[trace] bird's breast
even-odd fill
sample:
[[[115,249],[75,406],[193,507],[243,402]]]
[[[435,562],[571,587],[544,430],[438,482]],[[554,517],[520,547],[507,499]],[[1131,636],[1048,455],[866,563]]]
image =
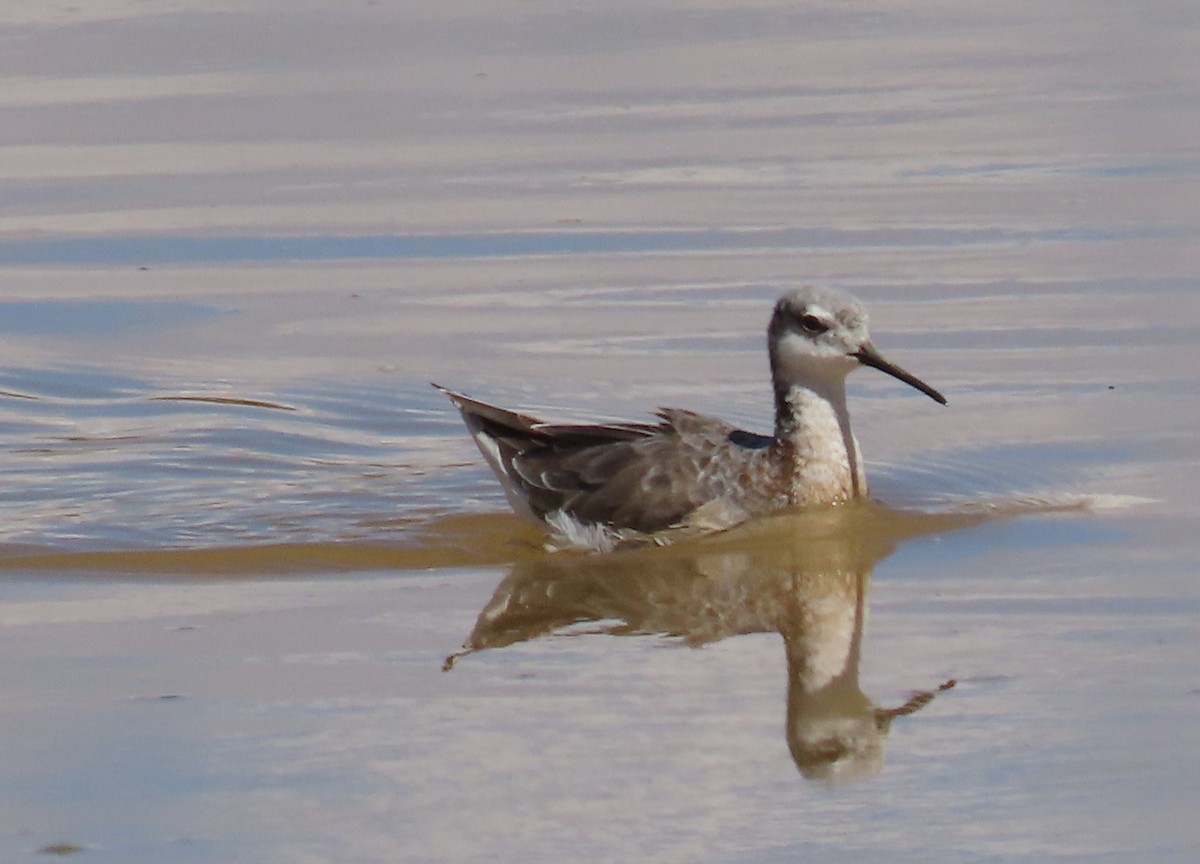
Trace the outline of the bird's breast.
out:
[[[794,420],[788,433],[781,442],[781,469],[786,472],[790,499],[793,506],[809,506],[838,503],[866,494],[866,480],[857,443],[849,428],[849,420],[843,400],[839,405],[808,390],[794,390],[788,397]]]

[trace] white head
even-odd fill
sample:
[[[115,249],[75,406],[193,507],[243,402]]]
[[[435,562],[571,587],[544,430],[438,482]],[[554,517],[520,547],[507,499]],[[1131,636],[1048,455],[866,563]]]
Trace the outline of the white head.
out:
[[[873,346],[868,329],[868,317],[864,306],[856,297],[830,288],[804,287],[786,294],[777,301],[768,331],[771,366],[777,389],[787,390],[794,386],[808,387],[822,393],[841,392],[843,380],[850,372],[862,365],[872,366],[912,386],[942,404],[947,402],[938,391],[884,358]]]

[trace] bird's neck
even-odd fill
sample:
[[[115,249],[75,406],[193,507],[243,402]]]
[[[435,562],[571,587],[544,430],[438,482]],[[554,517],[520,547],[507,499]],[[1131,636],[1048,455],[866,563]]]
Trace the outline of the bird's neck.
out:
[[[775,433],[776,443],[791,481],[793,504],[801,506],[842,502],[868,494],[858,446],[850,427],[843,376],[800,384],[776,378],[775,389],[776,414]]]

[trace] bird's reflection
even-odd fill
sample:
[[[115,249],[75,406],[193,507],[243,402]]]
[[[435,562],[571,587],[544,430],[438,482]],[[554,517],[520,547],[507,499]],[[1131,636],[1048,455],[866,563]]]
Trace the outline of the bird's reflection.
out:
[[[862,691],[857,683],[871,569],[905,538],[979,522],[979,517],[902,513],[871,503],[773,517],[706,540],[664,548],[592,556],[549,555],[514,565],[481,613],[462,650],[446,659],[446,670],[466,654],[514,644],[585,622],[597,624],[588,631],[615,635],[658,634],[679,637],[695,647],[744,633],[777,632],[784,638],[788,671],[786,736],[792,756],[804,777],[840,782],[875,773],[882,766],[884,743],[893,719],[919,710],[954,681],[915,694],[907,703],[893,708],[878,707]]]

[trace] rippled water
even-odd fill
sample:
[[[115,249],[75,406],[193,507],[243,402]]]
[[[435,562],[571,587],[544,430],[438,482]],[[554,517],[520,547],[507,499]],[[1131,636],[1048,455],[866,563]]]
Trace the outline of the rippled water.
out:
[[[225,10],[187,1],[159,11],[109,0],[79,8],[31,6],[2,11],[0,118],[0,681],[0,858],[77,854],[90,861],[864,861],[1193,861],[1200,846],[1194,818],[1200,711],[1197,551],[1198,417],[1197,15],[1188,3],[964,6],[625,3],[587,10],[474,2],[453,10],[256,2]],[[545,554],[539,531],[518,521],[434,382],[557,418],[644,418],[661,403],[706,411],[763,432],[771,426],[763,331],[773,298],[795,282],[840,285],[867,301],[879,348],[950,397],[945,409],[870,369],[851,377],[851,410],[877,500],[859,507],[768,520],[695,545],[598,557]]]

